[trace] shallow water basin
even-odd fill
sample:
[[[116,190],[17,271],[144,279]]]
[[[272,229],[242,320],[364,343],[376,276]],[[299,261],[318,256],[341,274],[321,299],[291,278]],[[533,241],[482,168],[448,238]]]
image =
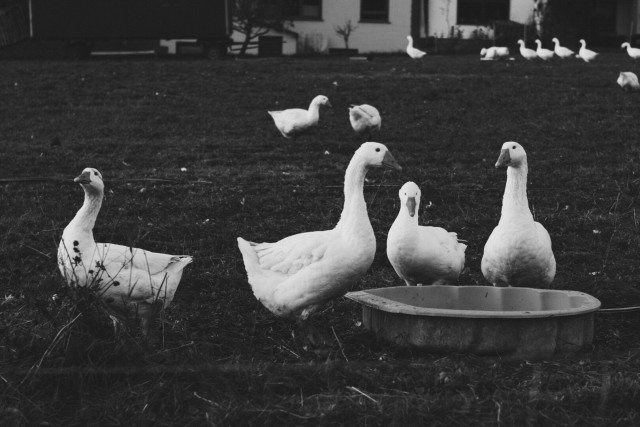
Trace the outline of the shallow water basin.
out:
[[[575,291],[554,290],[527,288],[507,288],[484,286],[432,286],[416,287],[402,286],[372,289],[348,293],[346,297],[363,305],[363,325],[382,338],[402,346],[415,347],[438,353],[468,353],[497,356],[518,359],[544,359],[559,354],[569,354],[577,352],[591,345],[593,341],[595,312],[600,308],[600,301],[587,294]]]

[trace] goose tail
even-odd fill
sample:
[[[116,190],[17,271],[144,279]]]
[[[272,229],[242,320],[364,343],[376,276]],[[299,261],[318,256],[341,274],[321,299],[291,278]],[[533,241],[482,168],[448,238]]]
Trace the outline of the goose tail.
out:
[[[181,255],[179,256],[173,256],[171,259],[167,268],[167,272],[170,274],[180,272],[189,264],[194,260],[191,256]]]
[[[265,271],[260,266],[258,256],[254,248],[255,243],[247,241],[240,237],[237,237],[238,247],[242,255],[245,268],[247,275],[248,281],[252,288],[254,295],[259,299],[263,298],[268,291],[269,286],[271,281],[268,278]]]
[[[457,238],[457,234],[453,232],[451,232],[451,233],[456,240],[457,244],[456,247],[456,251],[460,260],[460,267],[459,271],[462,271],[464,269],[466,256],[465,253],[467,248],[467,244],[464,243],[465,241]]]
[[[252,246],[253,246],[252,242],[247,241],[240,237],[238,237],[237,240],[239,249],[242,255],[246,271],[250,282],[252,277],[259,273],[260,269],[258,257],[255,251]]]

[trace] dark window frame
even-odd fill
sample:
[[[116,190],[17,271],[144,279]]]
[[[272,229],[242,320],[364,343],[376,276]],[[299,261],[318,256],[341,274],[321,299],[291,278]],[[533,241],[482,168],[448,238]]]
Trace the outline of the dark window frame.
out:
[[[488,25],[495,21],[509,20],[511,5],[511,0],[458,0],[457,9],[457,25]],[[501,11],[495,11],[500,7]]]
[[[385,3],[385,8],[384,12],[373,10],[365,10],[366,0],[360,0],[360,22],[367,23],[390,23],[389,18],[390,9],[389,4],[389,0],[383,0]],[[372,12],[374,15],[379,13],[380,17],[371,17]]]
[[[294,0],[297,4],[298,14],[289,14],[287,17],[292,20],[303,21],[322,21],[323,11],[323,0],[317,0],[319,12],[317,16],[311,16],[299,15],[303,7],[303,2],[306,0]]]

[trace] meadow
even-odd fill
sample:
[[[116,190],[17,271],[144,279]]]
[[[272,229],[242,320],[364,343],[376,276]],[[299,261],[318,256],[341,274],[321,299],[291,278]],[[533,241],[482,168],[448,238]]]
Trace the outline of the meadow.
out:
[[[344,172],[353,152],[362,142],[349,127],[347,108],[352,103],[370,103],[382,112],[382,131],[372,139],[385,144],[403,168],[402,172],[370,170],[364,192],[378,247],[371,270],[351,290],[402,285],[385,256],[386,234],[399,210],[398,190],[405,181],[414,181],[422,188],[421,224],[442,226],[469,242],[461,285],[488,285],[479,269],[484,244],[499,218],[506,173],[493,167],[504,141],[518,141],[527,150],[529,162],[529,199],[532,212],[551,234],[558,267],[553,289],[579,290],[599,298],[604,308],[640,306],[640,201],[639,93],[623,92],[615,83],[619,71],[635,71],[635,65],[622,51],[603,53],[597,62],[484,62],[476,56],[430,56],[415,62],[404,55],[378,56],[371,61],[324,58],[234,60],[106,59],[82,61],[0,60],[0,256],[0,425],[311,425],[324,424],[393,425],[628,425],[640,423],[640,339],[638,314],[596,314],[594,346],[577,355],[544,361],[514,361],[460,354],[430,354],[383,343],[361,326],[361,307],[344,297],[333,300],[310,320],[335,336],[334,346],[319,350],[304,345],[292,320],[276,318],[254,299],[235,240],[239,236],[255,241],[273,241],[298,232],[333,228],[342,210]],[[193,255],[173,302],[154,326],[154,340],[144,340],[136,329],[112,321],[84,299],[66,289],[55,262],[61,232],[82,204],[83,190],[71,180],[87,166],[99,169],[106,183],[105,200],[94,231],[96,239],[162,252]],[[334,108],[321,111],[319,128],[295,140],[284,140],[265,111],[307,105],[317,93],[328,96]]]

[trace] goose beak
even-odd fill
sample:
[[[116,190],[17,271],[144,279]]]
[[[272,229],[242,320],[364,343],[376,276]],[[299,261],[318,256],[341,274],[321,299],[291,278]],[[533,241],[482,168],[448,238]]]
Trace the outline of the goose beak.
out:
[[[410,217],[414,217],[414,216],[416,212],[416,201],[415,197],[408,197],[406,204]]]
[[[508,149],[502,149],[499,157],[495,165],[496,168],[509,166],[511,162],[510,154]]]
[[[386,151],[382,163],[383,166],[386,167],[400,171],[402,170],[402,168],[397,162],[390,152]]]
[[[329,101],[328,99],[327,101],[324,105],[330,108],[332,108],[332,105]]]
[[[91,183],[90,172],[83,172],[83,173],[75,178],[74,177],[74,181],[75,183],[86,184],[84,185],[89,184]]]

